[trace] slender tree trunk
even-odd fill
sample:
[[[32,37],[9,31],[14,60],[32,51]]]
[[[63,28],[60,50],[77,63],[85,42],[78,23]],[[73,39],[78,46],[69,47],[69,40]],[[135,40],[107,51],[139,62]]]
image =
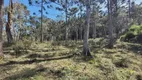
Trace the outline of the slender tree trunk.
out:
[[[112,16],[112,0],[108,0],[108,9],[109,21],[109,39],[108,48],[113,48],[114,41],[113,34],[113,29]]]
[[[8,15],[8,21],[6,25],[6,29],[7,39],[8,43],[10,43],[14,40],[13,39],[11,31],[12,21],[13,7],[13,3],[12,0],[10,0],[9,8]]]
[[[83,37],[82,38],[83,34],[82,36],[83,31],[82,26],[80,26],[80,38],[82,41]]]
[[[95,40],[96,36],[96,20],[93,21],[94,23],[93,27],[92,25],[93,29],[93,33],[92,38],[94,38]],[[92,11],[96,14],[93,14],[93,18],[95,19],[96,17],[94,16],[99,16],[97,10],[96,11],[95,7],[94,5]]]
[[[130,13],[131,11],[131,0],[128,0],[129,9],[128,13],[129,17],[129,19],[132,17],[130,15],[132,14]]]
[[[104,36],[102,37],[106,37],[107,34],[106,29],[104,26],[103,29],[104,35],[103,33]]]
[[[65,35],[65,39],[68,40],[68,34],[69,36],[68,31],[69,33],[68,29],[69,31],[67,24],[68,18],[67,13],[68,15],[68,4],[67,6],[68,2],[67,4],[68,0],[65,1],[66,5],[65,3],[66,9],[65,9],[66,21],[66,26],[65,30],[66,28],[65,32],[66,30]]]
[[[7,39],[8,43],[11,43],[13,39],[11,32],[10,24],[8,22],[6,25],[6,29]]]
[[[40,42],[43,42],[43,22],[42,24],[43,18],[43,0],[42,0],[41,7],[41,30],[40,34],[41,38],[40,37]]]
[[[19,40],[23,40],[22,35],[22,26],[21,19],[18,20],[20,20],[19,25]]]
[[[93,32],[93,37],[95,40],[96,36],[96,29],[95,22],[94,20]]]
[[[76,30],[76,40],[78,40],[78,27]]]
[[[2,48],[3,44],[2,39],[2,34],[3,24],[2,20],[3,14],[2,15],[3,11],[3,8],[4,0],[0,0],[0,56],[3,57],[3,46]]]
[[[89,33],[90,21],[90,14],[91,16],[90,10],[91,12],[90,4],[90,0],[87,2],[89,2],[86,7],[86,17],[87,15],[86,22],[86,26],[84,28],[84,34],[83,47],[83,55],[86,56],[91,56],[90,50],[88,44]]]

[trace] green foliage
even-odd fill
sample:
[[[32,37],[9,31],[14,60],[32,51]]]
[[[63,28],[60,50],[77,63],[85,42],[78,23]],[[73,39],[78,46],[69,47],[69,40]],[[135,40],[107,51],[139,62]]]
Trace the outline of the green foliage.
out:
[[[121,41],[130,42],[136,42],[141,43],[142,36],[141,38],[142,30],[142,25],[133,25],[127,30],[129,31],[125,34],[121,36]]]
[[[31,46],[32,42],[26,39],[23,41],[23,42],[25,49],[29,49]]]
[[[23,40],[25,41],[19,41],[17,42],[12,46],[16,56],[18,56],[25,53],[28,53],[28,51],[27,51],[30,47],[31,46],[31,42],[27,40]]]
[[[141,80],[142,76],[141,75],[141,68],[142,62],[141,64],[142,59],[140,55],[133,52],[133,48],[137,51],[142,50],[142,46],[140,44],[126,43],[125,42],[116,44],[114,49],[101,48],[95,46],[99,45],[102,39],[98,38],[100,39],[93,39],[89,40],[90,46],[90,47],[93,51],[93,49],[95,50],[90,53],[92,53],[94,57],[95,58],[88,61],[84,61],[78,53],[80,54],[82,49],[83,48],[79,48],[82,46],[82,41],[64,41],[52,42],[41,43],[33,42],[31,47],[30,44],[31,42],[27,40],[21,41],[19,41],[13,45],[16,51],[17,48],[17,55],[18,57],[13,57],[16,55],[6,54],[5,55],[5,59],[11,60],[7,62],[4,61],[0,64],[3,65],[0,69],[2,77],[0,77],[0,79],[4,80]],[[60,57],[72,54],[72,53],[76,53],[73,57],[61,59],[62,58],[56,59],[53,58]],[[28,50],[30,47],[32,51],[29,51],[29,54],[25,54],[25,43]],[[27,57],[31,55],[36,55],[38,56]],[[20,56],[18,56],[21,53],[24,55]],[[99,48],[98,51],[97,51],[94,49]],[[9,63],[5,66],[5,62],[6,63],[8,62]],[[46,60],[47,58],[52,59],[50,60]],[[9,66],[12,64],[14,64],[14,66]],[[10,74],[4,75],[7,73],[12,73]],[[92,43],[96,43],[97,45],[96,45]],[[4,79],[5,77],[9,77],[5,79]],[[135,49],[140,48],[139,50]],[[32,64],[29,63],[32,61]],[[56,53],[55,54],[55,55],[52,54]]]
[[[128,42],[135,38],[135,34],[131,31],[129,33],[128,31],[125,35],[124,41],[128,41]]]
[[[20,42],[16,42],[14,46],[13,44],[13,49],[16,55],[20,54],[25,48],[23,43],[21,42],[23,41],[18,41]]]
[[[136,39],[138,43],[142,43],[142,33],[141,33],[137,35],[136,38]]]
[[[129,31],[133,32],[134,35],[138,35],[138,34],[142,33],[142,25],[132,25],[129,29]]]

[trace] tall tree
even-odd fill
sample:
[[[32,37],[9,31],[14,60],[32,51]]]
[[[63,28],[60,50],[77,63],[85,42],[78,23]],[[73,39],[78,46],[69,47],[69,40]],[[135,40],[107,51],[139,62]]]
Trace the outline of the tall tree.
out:
[[[12,21],[13,8],[13,1],[11,0],[9,1],[9,5],[8,16],[8,21],[6,25],[7,40],[9,42],[7,43],[11,43],[13,39],[11,31]]]
[[[57,0],[28,0],[30,5],[38,7],[39,6],[42,8],[38,11],[41,13],[41,20],[40,33],[40,42],[43,42],[43,35],[44,37],[43,30],[43,19],[44,11],[46,11],[46,9],[48,8],[52,8],[52,5],[49,4],[56,1]],[[48,14],[48,12],[46,12],[44,13]],[[44,6],[47,6],[47,8],[46,7]],[[35,14],[35,13],[34,12],[34,14]]]
[[[130,18],[131,6],[131,0],[128,0],[129,9],[128,12],[129,18]]]
[[[66,19],[66,23],[67,25],[68,17],[68,0],[65,0],[65,11]],[[68,27],[66,25],[66,29],[65,27],[66,30],[65,37],[66,41],[68,38]]]
[[[0,56],[3,56],[3,49],[2,48],[3,44],[2,39],[2,34],[3,24],[2,20],[3,16],[3,10],[4,0],[0,0]]]
[[[40,42],[43,42],[43,22],[42,24],[43,20],[43,7],[44,9],[43,4],[43,0],[41,2],[41,35]]]
[[[84,28],[84,34],[83,47],[83,55],[86,56],[91,56],[90,50],[88,45],[89,31],[90,23],[91,9],[92,5],[93,5],[99,2],[99,3],[103,3],[105,1],[103,0],[79,0],[85,5],[86,9],[86,24]]]
[[[117,11],[118,5],[117,7],[118,1],[116,0],[107,0],[108,13],[109,25],[108,30],[109,28],[109,39],[108,48],[113,48],[114,42],[114,35],[113,34],[115,33],[113,33],[115,25],[117,24],[116,21],[117,15]]]
[[[88,44],[89,33],[90,21],[91,10],[90,3],[91,5],[91,0],[86,0],[86,26],[84,28],[84,34],[83,47],[83,54],[86,56],[91,56],[90,50]]]
[[[54,3],[58,5],[58,7],[56,7],[57,10],[65,13],[65,39],[67,40],[69,37],[69,31],[68,22],[69,14],[69,10],[68,12],[70,5],[68,4],[71,4],[72,0],[54,0],[54,1],[55,2]],[[54,2],[52,1],[52,0],[51,0],[52,2]]]

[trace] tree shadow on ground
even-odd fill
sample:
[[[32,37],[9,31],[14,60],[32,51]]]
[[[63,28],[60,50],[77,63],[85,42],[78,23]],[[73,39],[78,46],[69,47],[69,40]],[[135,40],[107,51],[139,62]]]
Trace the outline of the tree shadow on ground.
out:
[[[134,53],[138,53],[138,54],[142,55],[142,45],[139,46],[135,45],[129,45],[128,50],[134,52]]]
[[[64,71],[62,71],[66,69],[64,67],[57,69],[52,68],[48,67],[44,67],[41,65],[40,65],[36,67],[31,69],[32,68],[27,68],[20,71],[17,71],[17,73],[15,73],[3,78],[2,80],[32,80],[29,78],[34,77],[40,75],[47,78],[49,75],[50,77],[53,76],[52,78],[57,78],[58,79],[65,76],[65,72]],[[45,74],[42,74],[43,73]]]
[[[3,47],[10,47],[16,43],[12,43],[4,42],[3,45]]]
[[[3,79],[5,76],[6,75],[12,74],[7,71],[10,71],[16,67],[13,65],[9,65],[7,66],[1,66],[0,69],[0,80],[4,80]]]
[[[4,51],[4,54],[13,56],[18,57],[28,54],[29,53],[25,50],[23,50],[17,53],[8,51]]]
[[[70,54],[70,55],[58,57],[50,58],[38,59],[34,59],[22,61],[10,61],[6,63],[2,64],[0,64],[0,68],[2,66],[12,65],[17,64],[26,64],[39,63],[44,61],[48,61],[57,60],[66,59],[70,58],[74,56],[74,54]]]
[[[16,66],[12,65],[8,65],[10,66],[6,66],[0,67],[0,72],[8,71],[14,68]]]
[[[22,78],[29,78],[39,73],[43,72],[47,70],[47,68],[45,68],[41,66],[42,67],[37,67],[33,69],[28,68],[24,69],[17,73],[11,74],[10,76],[6,77],[3,79],[1,80],[18,80]]]
[[[50,58],[55,56],[55,53],[51,54],[43,54],[45,55],[38,54],[34,53],[36,54],[30,54],[27,56],[25,57],[28,58],[32,59],[39,58]]]
[[[117,46],[118,48],[125,49],[134,53],[142,55],[142,45],[138,44],[124,44],[126,45],[121,45]]]

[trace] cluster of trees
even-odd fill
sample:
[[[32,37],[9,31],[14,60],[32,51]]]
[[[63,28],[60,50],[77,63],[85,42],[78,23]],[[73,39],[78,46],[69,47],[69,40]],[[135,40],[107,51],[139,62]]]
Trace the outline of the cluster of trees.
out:
[[[4,22],[6,27],[6,31],[7,39],[8,43],[19,40],[23,40],[25,38],[34,41],[41,41],[41,42],[49,40],[55,40],[53,41],[62,40],[83,40],[83,55],[86,56],[91,56],[90,51],[88,44],[88,38],[90,38],[103,37],[108,38],[108,48],[113,48],[114,43],[116,39],[128,29],[131,24],[135,23],[140,25],[142,22],[142,4],[136,4],[130,0],[29,0],[29,5],[32,6],[37,6],[41,8],[38,12],[42,15],[37,17],[37,13],[33,13],[33,15],[28,14],[30,13],[30,12],[24,4],[20,3],[13,3],[13,0],[9,0],[9,6],[5,7],[5,8],[3,6],[3,0],[1,0],[0,3],[0,54],[2,54],[2,34],[3,28],[2,30],[3,25],[2,22],[3,16],[7,16],[8,17],[3,20]],[[45,15],[48,14],[47,8],[53,9],[54,8],[59,11],[63,13],[65,18],[64,20],[54,20],[50,19]],[[7,11],[3,14],[2,14],[4,9]],[[57,18],[62,17],[62,15],[58,15]]]

